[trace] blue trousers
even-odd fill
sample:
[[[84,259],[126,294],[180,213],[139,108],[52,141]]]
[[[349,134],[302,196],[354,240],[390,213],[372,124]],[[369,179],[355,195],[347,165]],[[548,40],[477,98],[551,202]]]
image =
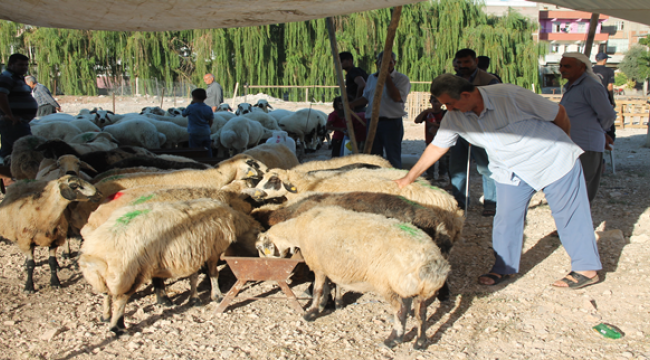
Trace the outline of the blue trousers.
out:
[[[382,156],[383,157],[386,152],[386,158],[395,169],[402,169],[401,149],[401,145],[404,133],[402,118],[399,119],[380,121],[378,123],[376,134],[371,151],[371,154]]]
[[[31,135],[31,129],[29,124],[27,123],[20,122],[15,125],[13,125],[11,121],[4,120],[0,120],[0,140],[1,144],[0,153],[0,157],[4,158],[10,155],[12,151],[14,142],[20,138],[24,136]]]
[[[192,148],[197,148],[204,147],[208,149],[209,153],[209,157],[212,157],[212,153],[211,140],[209,135],[197,135],[189,134],[189,147]]]
[[[469,143],[464,139],[459,137],[456,144],[450,150],[450,161],[449,170],[452,187],[452,192],[460,207],[464,209],[466,204],[465,193],[467,178],[467,167]],[[494,208],[497,198],[495,181],[490,177],[491,173],[488,167],[489,161],[485,149],[473,145],[471,151],[471,156],[476,162],[478,171],[482,176],[483,181],[484,203],[484,208]]]
[[[571,171],[561,178],[543,189],[552,213],[561,242],[571,259],[571,267],[573,271],[599,270],[602,268],[595,238],[586,185],[580,161],[576,161]],[[497,183],[497,211],[494,219],[493,230],[493,246],[495,257],[495,263],[491,271],[498,274],[513,274],[518,272],[522,250],[524,225],[529,202],[535,192],[533,188],[522,180],[518,186]]]

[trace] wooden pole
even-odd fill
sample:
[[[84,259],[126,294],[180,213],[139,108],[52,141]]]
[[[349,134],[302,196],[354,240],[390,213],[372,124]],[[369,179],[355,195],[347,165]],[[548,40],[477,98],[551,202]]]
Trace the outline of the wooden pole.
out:
[[[239,84],[240,83],[236,82],[233,94],[232,102],[233,102],[232,108],[239,104],[235,104],[235,99],[237,96]]]
[[[340,91],[343,103],[345,121],[348,131],[348,135],[352,144],[352,149],[354,154],[357,154],[359,151],[352,122],[347,94],[345,87],[345,81],[339,55],[332,18],[328,17],[326,20],[326,24],[329,36],[330,44]]]
[[[592,13],[592,14],[589,25],[589,30],[587,39],[584,52],[584,55],[588,58],[590,57],[591,51],[593,44],[595,36],[595,32],[598,25],[598,21],[600,14],[598,13]]]
[[[113,107],[112,105],[113,113],[117,112],[116,111],[116,98],[115,93],[113,90],[112,99],[112,103]]]
[[[162,90],[161,103],[160,107],[163,108],[164,99],[165,91],[165,87],[163,87]]]
[[[172,87],[173,106],[176,107],[176,103],[175,88],[175,82],[173,82]]]
[[[387,35],[385,43],[382,61],[373,98],[372,105],[371,121],[366,140],[364,149],[364,153],[370,154],[376,133],[377,126],[379,118],[379,112],[381,103],[381,99],[383,92],[386,78],[388,75],[389,64],[392,56],[392,49],[396,31],[399,24],[402,8],[402,6],[398,6],[393,9],[390,24],[387,31]]]

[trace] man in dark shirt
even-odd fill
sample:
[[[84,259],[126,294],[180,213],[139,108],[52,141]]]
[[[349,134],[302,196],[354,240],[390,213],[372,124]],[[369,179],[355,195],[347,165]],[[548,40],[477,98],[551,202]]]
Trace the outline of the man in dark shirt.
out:
[[[606,66],[607,59],[611,57],[604,53],[598,53],[596,56],[597,64],[592,67],[593,72],[600,78],[602,85],[606,88],[610,102],[614,107],[615,105],[613,94],[613,88],[615,80],[615,75],[614,70]]]
[[[32,97],[31,88],[24,82],[24,75],[28,72],[29,64],[29,58],[21,54],[13,54],[9,58],[5,71],[0,74],[0,138],[1,144],[0,153],[0,157],[4,158],[11,154],[14,142],[21,137],[32,134],[29,123],[36,115],[38,108],[37,101]]]
[[[353,60],[353,55],[349,52],[341,52],[339,55],[342,67],[346,72],[346,77],[345,81],[346,89],[349,98],[353,100],[357,99],[362,96],[368,75],[363,69],[354,66]],[[353,109],[356,112],[365,112],[365,106],[360,106]]]
[[[220,84],[214,81],[214,76],[211,74],[206,74],[204,77],[204,81],[207,86],[206,93],[207,91],[207,98],[204,100],[205,104],[211,107],[213,112],[217,112],[216,111],[219,105],[223,103],[224,98],[223,97],[223,90]]]

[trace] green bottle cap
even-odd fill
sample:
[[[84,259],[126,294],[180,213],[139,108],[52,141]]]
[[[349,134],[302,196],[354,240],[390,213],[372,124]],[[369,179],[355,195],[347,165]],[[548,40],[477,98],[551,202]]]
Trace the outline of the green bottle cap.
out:
[[[610,339],[617,339],[621,338],[621,333],[611,326],[603,323],[602,323],[593,327],[593,331],[594,330],[603,336]]]

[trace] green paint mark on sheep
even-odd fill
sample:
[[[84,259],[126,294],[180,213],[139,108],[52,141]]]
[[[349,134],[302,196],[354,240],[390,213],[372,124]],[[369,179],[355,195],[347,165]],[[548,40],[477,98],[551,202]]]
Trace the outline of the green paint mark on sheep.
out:
[[[20,181],[20,182],[25,183],[37,182],[39,180],[31,179],[23,179],[21,180]]]
[[[125,226],[129,224],[132,220],[141,215],[142,215],[146,214],[151,211],[147,209],[145,210],[137,210],[129,212],[120,217],[116,220],[116,225],[121,225]]]
[[[416,227],[409,223],[401,223],[396,225],[399,229],[407,233],[410,237],[417,238],[423,238],[423,232]]]
[[[142,196],[131,203],[131,205],[136,205],[144,203],[154,198],[156,196],[153,194],[149,194],[151,195],[143,196]]]
[[[115,176],[110,176],[106,178],[101,180],[100,183],[102,183],[112,181],[118,180],[124,177],[123,175],[113,175]]]
[[[83,133],[82,139],[84,142],[88,142],[92,140],[96,137],[96,134],[94,133],[85,133],[84,135]]]
[[[400,199],[411,206],[418,208],[423,209],[426,207],[418,203],[408,199],[402,196],[399,196]]]
[[[435,190],[440,191],[445,191],[440,188],[435,186],[432,186],[431,184],[424,180],[418,180],[415,182],[422,186]]]

